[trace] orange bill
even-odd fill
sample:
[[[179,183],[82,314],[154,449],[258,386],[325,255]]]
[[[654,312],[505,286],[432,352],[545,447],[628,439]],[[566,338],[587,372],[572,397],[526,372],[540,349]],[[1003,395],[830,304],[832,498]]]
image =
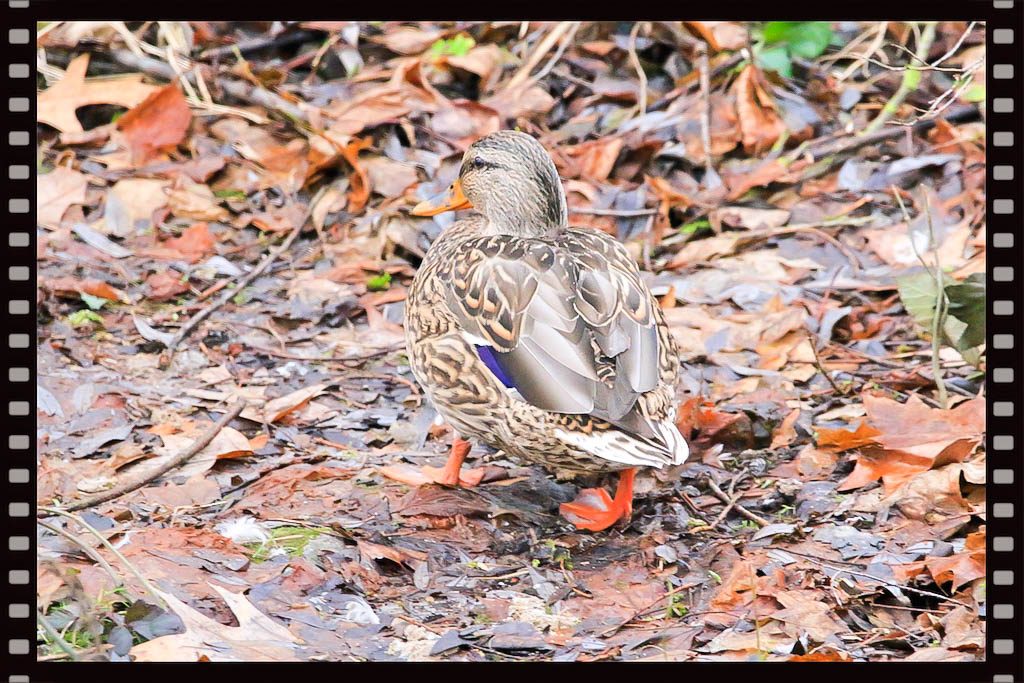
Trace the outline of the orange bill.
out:
[[[416,216],[433,216],[448,211],[467,208],[473,206],[462,192],[460,180],[456,180],[448,189],[416,205],[410,213]]]

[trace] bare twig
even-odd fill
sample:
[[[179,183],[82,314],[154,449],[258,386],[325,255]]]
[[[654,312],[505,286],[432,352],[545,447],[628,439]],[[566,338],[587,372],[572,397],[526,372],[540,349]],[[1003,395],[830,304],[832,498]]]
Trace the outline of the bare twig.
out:
[[[526,82],[534,68],[539,64],[541,60],[562,37],[568,31],[572,28],[574,22],[560,22],[547,33],[521,67],[505,85],[504,90],[511,90]]]
[[[710,85],[708,51],[707,43],[700,41],[698,49],[699,77],[702,103],[701,130],[702,145],[705,157],[705,170],[709,177],[713,172],[713,164],[710,131],[711,110],[710,97]]]
[[[637,74],[639,83],[638,106],[638,113],[642,116],[647,112],[647,78],[636,51],[636,40],[643,21],[636,21],[631,30],[629,38],[629,47],[628,51],[630,62]]]
[[[530,84],[536,83],[549,73],[558,62],[571,42],[580,27],[581,22],[573,22],[573,24],[568,32],[560,42],[554,54],[548,61],[542,69],[529,79]]]
[[[912,68],[908,65],[905,70],[899,87],[879,113],[863,131],[861,135],[868,135],[878,130],[896,113],[908,95],[919,87],[922,75],[921,70]],[[916,46],[916,52],[920,55],[919,59],[927,64],[928,53],[935,39],[937,22],[927,22],[920,38]]]
[[[227,290],[218,298],[201,310],[180,328],[168,345],[160,360],[160,364],[163,369],[168,367],[178,346],[203,321],[255,280],[286,252],[301,232],[309,218],[314,201],[310,203],[304,212],[303,216],[281,244],[270,252],[261,262],[239,281],[234,289]]]
[[[36,618],[38,623],[43,629],[54,644],[64,652],[68,657],[74,661],[79,661],[80,657],[78,652],[71,647],[57,630],[42,613],[41,611],[37,610]]]
[[[881,22],[878,26],[874,39],[863,55],[853,55],[854,60],[837,78],[838,81],[842,82],[851,76],[857,69],[862,67],[872,55],[876,54],[881,48],[888,30],[888,22]]]
[[[236,50],[241,53],[250,52],[271,48],[282,47],[304,42],[316,40],[319,35],[311,31],[301,30],[290,31],[286,30],[273,36],[255,38],[206,50],[201,53],[198,58],[204,60],[226,57],[233,54]]]
[[[114,581],[115,585],[123,583],[122,579],[95,549],[84,542],[79,538],[65,530],[38,519],[37,524],[42,527],[55,534],[60,536],[81,549],[87,556],[103,568]],[[126,586],[132,599],[137,599],[137,596]]]
[[[742,505],[735,505],[736,511],[746,518],[762,527],[769,525],[768,521],[743,507]],[[730,500],[729,496],[725,493],[711,477],[707,477],[708,486],[719,499],[728,504]]]
[[[68,511],[76,511],[89,508],[107,501],[112,500],[137,489],[152,481],[167,472],[183,464],[193,457],[212,442],[217,435],[229,422],[240,414],[246,405],[245,399],[240,399],[215,423],[187,448],[156,468],[144,471],[134,476],[127,477],[118,484],[108,490],[69,504],[64,509]]]
[[[616,210],[618,209],[604,209],[581,207],[570,207],[568,212],[578,214],[603,216],[626,217],[638,217],[654,215],[657,213],[657,209]]]
[[[934,251],[935,257],[934,267],[928,264],[918,251],[910,226],[911,219],[896,186],[892,184],[891,189],[907,224],[907,231],[911,246],[919,262],[934,277],[936,292],[936,299],[931,322],[931,361],[933,376],[938,395],[940,407],[944,410],[948,409],[948,396],[942,374],[939,354],[940,348],[940,335],[948,304],[946,298],[938,246],[936,242],[927,193],[924,194],[926,220],[929,230],[929,247]]]
[[[890,586],[906,591],[915,593],[931,597],[971,609],[971,606],[941,593],[934,592],[905,585],[883,579],[865,572],[861,572],[846,568],[835,567],[823,562],[818,561],[805,554],[801,555],[823,568],[839,573],[845,573],[873,580],[883,585]]]
[[[160,594],[132,563],[116,548],[110,542],[106,537],[78,515],[65,510],[48,506],[37,506],[37,517],[41,513],[62,516],[75,522],[98,539],[123,565],[127,570],[131,572],[144,588],[154,599],[156,603],[164,608],[168,607],[166,602]]]

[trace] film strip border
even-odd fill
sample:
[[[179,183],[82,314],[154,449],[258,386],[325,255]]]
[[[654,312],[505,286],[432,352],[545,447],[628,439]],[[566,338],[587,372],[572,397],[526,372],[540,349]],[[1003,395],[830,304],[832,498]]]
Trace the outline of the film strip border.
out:
[[[1022,472],[1020,455],[1022,394],[1018,372],[1024,372],[1019,362],[1024,329],[1020,312],[1024,261],[1019,241],[1022,181],[1021,123],[1024,106],[1020,84],[1024,36],[1021,29],[1022,0],[992,0],[993,14],[988,24],[987,67],[987,232],[988,350],[987,385],[989,393],[987,423],[989,476],[988,505],[988,653],[994,682],[1005,683],[1024,680],[1021,629],[1021,508]]]
[[[1024,480],[1018,446],[1024,439],[1021,429],[1024,393],[1017,372],[1024,327],[1018,308],[1024,305],[1021,281],[1024,276],[1024,252],[1015,235],[1021,223],[1022,193],[1022,90],[1020,86],[1024,38],[1021,22],[1024,0],[989,0],[977,4],[988,17],[987,87],[988,219],[988,442],[989,460],[988,523],[988,636],[987,667],[993,683],[1024,682],[1024,645],[1021,626],[1022,595],[1020,511],[1023,503]],[[36,402],[33,387],[35,360],[35,278],[34,173],[35,87],[34,50],[35,18],[28,0],[8,0],[2,47],[7,70],[5,115],[7,181],[4,185],[7,220],[7,334],[2,344],[7,372],[7,401],[3,432],[7,442],[6,597],[6,660],[12,663],[7,676],[8,683],[28,683],[35,660],[33,606],[35,599],[34,513],[35,467],[33,440]]]
[[[6,604],[7,637],[4,646],[10,663],[7,680],[13,683],[27,682],[35,656],[33,611],[35,598],[34,516],[35,461],[34,448],[35,404],[33,386],[35,363],[35,276],[34,173],[35,87],[34,74],[35,17],[30,13],[29,0],[3,0],[8,18],[2,37],[6,72],[6,137],[4,203],[6,208],[7,294],[3,305],[6,309],[6,332],[4,336],[7,382],[6,418],[2,430],[7,449],[6,486]]]
[[[988,26],[987,72],[987,150],[988,172],[987,200],[988,318],[988,444],[989,462],[988,519],[988,655],[996,682],[1024,681],[1024,645],[1021,634],[1021,512],[1022,471],[1020,453],[1022,397],[1021,382],[1014,376],[1024,368],[1018,368],[1024,329],[1018,309],[1024,304],[1021,297],[1024,260],[1018,237],[1024,200],[1021,196],[1021,174],[1024,169],[1021,141],[1024,104],[1020,84],[1024,38],[1021,28],[1022,0],[992,0],[993,14]]]

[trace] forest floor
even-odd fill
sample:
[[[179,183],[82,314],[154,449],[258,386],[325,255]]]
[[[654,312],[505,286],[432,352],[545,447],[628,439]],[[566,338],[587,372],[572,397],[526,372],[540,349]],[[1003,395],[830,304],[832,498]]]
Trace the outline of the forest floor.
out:
[[[40,28],[38,275],[39,659],[190,660],[973,660],[984,658],[985,577],[984,326],[985,212],[984,27],[962,23],[444,23],[89,23],[53,23]],[[513,126],[534,135],[551,151],[568,192],[572,223],[610,232],[633,250],[681,348],[680,427],[692,445],[690,461],[675,469],[640,472],[630,523],[602,533],[579,532],[558,516],[558,506],[595,481],[560,481],[541,468],[477,446],[471,459],[487,464],[488,480],[474,489],[412,488],[381,476],[386,464],[442,464],[453,437],[424,402],[406,361],[401,323],[406,288],[430,242],[454,217],[410,217],[409,207],[452,181],[465,146],[485,133]],[[185,463],[154,477],[207,431],[213,440]],[[90,498],[135,481],[144,485],[102,503]],[[246,407],[226,424],[215,425],[241,398]]]

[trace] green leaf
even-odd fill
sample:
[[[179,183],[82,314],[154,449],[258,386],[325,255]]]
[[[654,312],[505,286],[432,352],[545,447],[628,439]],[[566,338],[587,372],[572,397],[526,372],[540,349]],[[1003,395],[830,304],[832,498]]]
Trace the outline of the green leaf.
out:
[[[471,48],[475,46],[475,40],[471,37],[465,34],[459,34],[449,39],[439,39],[431,45],[430,52],[436,56],[465,56]]]
[[[391,281],[391,273],[384,272],[372,277],[367,280],[366,286],[369,291],[383,291],[389,288]]]
[[[907,311],[919,326],[930,332],[935,311],[936,297],[936,284],[932,272],[923,271],[897,279],[897,285],[900,297]]]
[[[980,102],[984,102],[986,98],[986,85],[976,83],[971,85],[963,92],[962,97],[965,101],[975,103]]]
[[[761,49],[757,54],[755,60],[758,66],[766,70],[774,71],[787,78],[792,77],[792,63],[787,46],[780,45]]]
[[[80,296],[84,303],[92,310],[99,310],[103,308],[103,306],[109,302],[107,299],[95,296],[85,293],[80,293]]]
[[[93,324],[97,324],[103,328],[104,324],[103,318],[93,311],[87,309],[83,309],[70,314],[67,318],[72,327],[81,327]]]
[[[949,316],[954,317],[965,326],[960,337],[953,338],[955,347],[959,350],[967,349],[979,346],[985,342],[986,322],[986,289],[984,273],[973,273],[961,283],[948,285],[945,290],[949,301]]]
[[[711,222],[707,219],[698,219],[683,225],[679,229],[681,233],[688,234],[693,234],[704,229],[711,229]]]
[[[832,37],[832,30],[829,22],[768,22],[764,28],[764,36],[767,43],[788,43],[790,53],[808,59],[813,59],[824,53],[828,46]]]
[[[221,190],[215,190],[214,193],[215,197],[223,199],[244,200],[246,199],[246,193],[240,189],[223,189]]]
[[[949,304],[945,319],[942,323],[942,336],[944,342],[961,352],[979,346],[985,342],[986,310],[985,274],[975,273],[959,284],[943,274],[944,290]],[[897,285],[903,305],[917,324],[930,333],[935,313],[936,297],[935,277],[931,272],[923,271],[897,280]]]

